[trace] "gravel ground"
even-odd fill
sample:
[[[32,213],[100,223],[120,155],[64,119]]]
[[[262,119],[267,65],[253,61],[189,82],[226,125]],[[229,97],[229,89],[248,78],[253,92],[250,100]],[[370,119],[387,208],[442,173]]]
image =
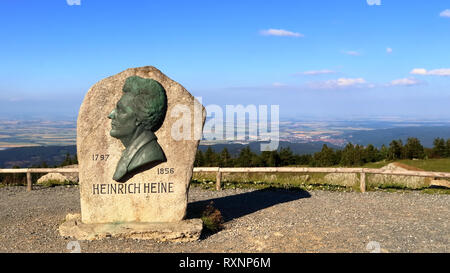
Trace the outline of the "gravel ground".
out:
[[[367,246],[379,244],[381,252],[450,252],[450,195],[434,195],[410,192],[404,193],[372,192],[364,193],[350,192],[263,190],[226,190],[219,192],[191,188],[189,198],[188,217],[194,217],[195,211],[199,211],[212,200],[221,211],[225,220],[225,227],[222,231],[212,234],[204,234],[199,241],[187,243],[165,243],[149,241],[111,239],[89,242],[80,240],[81,252],[288,252],[369,252]],[[68,187],[38,188],[29,193],[25,192],[25,187],[10,187],[0,188],[0,252],[68,252],[67,245],[71,240],[60,237],[57,228],[63,221],[67,213],[80,213],[78,186]]]

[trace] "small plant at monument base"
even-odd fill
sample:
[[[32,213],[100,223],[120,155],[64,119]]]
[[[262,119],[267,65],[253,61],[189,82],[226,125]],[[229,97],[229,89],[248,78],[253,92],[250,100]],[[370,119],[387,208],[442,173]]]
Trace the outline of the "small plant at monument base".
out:
[[[209,230],[213,232],[216,232],[222,229],[223,229],[223,225],[224,221],[220,211],[216,208],[214,206],[214,202],[211,201],[206,207],[204,211],[202,212],[202,216],[201,218],[203,222],[204,227]]]

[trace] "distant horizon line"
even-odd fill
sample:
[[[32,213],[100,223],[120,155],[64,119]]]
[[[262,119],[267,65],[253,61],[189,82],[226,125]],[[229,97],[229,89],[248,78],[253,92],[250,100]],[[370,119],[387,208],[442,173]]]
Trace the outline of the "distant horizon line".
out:
[[[450,117],[424,117],[420,116],[400,115],[371,115],[354,117],[357,115],[340,116],[322,115],[299,115],[299,117],[294,117],[290,115],[288,116],[280,116],[280,121],[302,121],[315,120],[320,119],[324,121],[363,121],[372,120],[402,122],[400,121],[411,122],[424,122],[429,121],[450,123]],[[17,117],[17,115],[0,115],[0,121],[76,121],[78,116],[72,115],[49,116],[49,115],[25,115]]]

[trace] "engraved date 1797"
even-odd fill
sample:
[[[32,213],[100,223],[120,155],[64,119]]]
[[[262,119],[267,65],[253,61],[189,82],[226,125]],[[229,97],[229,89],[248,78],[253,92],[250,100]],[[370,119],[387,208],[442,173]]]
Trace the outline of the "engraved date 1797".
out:
[[[93,154],[92,156],[92,160],[95,161],[107,161],[110,155],[108,154]]]

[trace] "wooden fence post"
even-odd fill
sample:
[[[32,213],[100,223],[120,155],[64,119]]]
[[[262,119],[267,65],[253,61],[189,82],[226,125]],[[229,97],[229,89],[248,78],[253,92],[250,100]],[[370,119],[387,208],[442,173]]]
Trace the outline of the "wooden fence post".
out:
[[[363,191],[363,194],[366,190],[366,176],[364,172],[361,172],[360,175],[360,189],[362,193]]]
[[[32,189],[32,185],[31,172],[29,171],[28,170],[26,174],[27,180],[27,192],[30,192]]]
[[[220,169],[219,167],[217,172],[216,179],[216,190],[219,191],[221,190],[221,184],[222,174],[220,170]]]

